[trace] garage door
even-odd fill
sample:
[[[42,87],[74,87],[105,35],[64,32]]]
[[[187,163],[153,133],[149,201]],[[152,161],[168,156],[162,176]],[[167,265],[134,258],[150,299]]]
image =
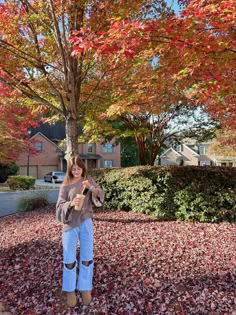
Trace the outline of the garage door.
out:
[[[37,178],[38,173],[38,169],[37,166],[30,166],[29,169],[29,176],[32,176]],[[19,175],[22,175],[26,176],[27,174],[27,167],[25,166],[21,166],[19,170]]]
[[[58,166],[56,165],[52,165],[48,166],[48,165],[46,166],[41,166],[42,177],[46,174],[53,171],[57,171],[58,170]]]

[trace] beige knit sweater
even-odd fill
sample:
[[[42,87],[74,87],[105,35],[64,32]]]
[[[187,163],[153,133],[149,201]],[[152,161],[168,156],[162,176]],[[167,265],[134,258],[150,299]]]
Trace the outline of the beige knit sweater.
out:
[[[71,229],[78,226],[88,218],[92,218],[93,214],[92,192],[88,191],[86,195],[85,200],[83,206],[81,210],[76,210],[72,207],[70,207],[70,202],[75,198],[76,194],[81,193],[82,189],[82,184],[83,178],[76,183],[67,185],[63,184],[60,189],[58,198],[56,206],[56,217],[59,222],[63,223],[63,231]],[[93,186],[99,190],[97,198],[103,203],[104,201],[104,194],[103,190],[102,190],[90,175],[87,179]]]

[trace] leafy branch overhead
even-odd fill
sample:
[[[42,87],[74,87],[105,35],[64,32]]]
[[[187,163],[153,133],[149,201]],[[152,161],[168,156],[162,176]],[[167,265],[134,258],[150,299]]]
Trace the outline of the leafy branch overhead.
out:
[[[187,6],[178,17],[168,12],[164,13],[155,19],[151,15],[144,20],[130,20],[110,19],[107,31],[96,34],[89,30],[84,34],[76,34],[73,38],[75,56],[80,55],[82,51],[86,51],[92,47],[96,50],[95,54],[98,59],[110,60],[120,70],[117,77],[112,77],[114,88],[112,96],[112,103],[107,110],[107,114],[120,116],[125,112],[136,114],[144,111],[148,111],[153,114],[159,114],[163,109],[163,105],[167,108],[184,100],[191,106],[197,106],[201,108],[220,124],[222,128],[235,133],[236,120],[235,97],[235,35],[235,3],[231,1],[195,1],[181,2]]]
[[[179,16],[175,15],[172,9],[162,0],[113,1],[75,1],[41,0],[37,1],[17,0],[6,0],[0,3],[0,84],[22,96],[27,107],[52,121],[56,119],[65,120],[67,156],[77,152],[78,136],[78,124],[83,125],[85,131],[89,129],[88,124],[100,125],[104,122],[110,130],[104,134],[104,128],[99,127],[93,137],[98,139],[100,135],[116,135],[113,128],[110,128],[110,120],[118,119],[129,116],[135,117],[139,114],[148,113],[159,116],[166,113],[171,114],[174,106],[181,103],[188,107],[190,112],[197,107],[206,112],[225,129],[230,129],[235,132],[235,46],[235,5],[233,0],[187,1],[180,1],[185,7]],[[10,93],[11,106],[21,106],[21,102],[15,103],[14,93]]]

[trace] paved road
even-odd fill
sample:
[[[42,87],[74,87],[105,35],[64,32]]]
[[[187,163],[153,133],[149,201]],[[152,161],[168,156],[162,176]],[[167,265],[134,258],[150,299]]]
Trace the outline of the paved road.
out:
[[[55,188],[59,188],[61,185],[61,183],[56,183],[54,184],[49,182],[45,182],[44,179],[37,179],[35,183],[36,186],[46,187]]]

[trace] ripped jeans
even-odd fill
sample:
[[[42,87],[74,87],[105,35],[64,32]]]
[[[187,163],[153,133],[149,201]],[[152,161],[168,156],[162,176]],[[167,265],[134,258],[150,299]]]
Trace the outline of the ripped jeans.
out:
[[[93,272],[93,268],[94,264],[93,259],[93,222],[91,218],[84,221],[80,226],[63,232],[62,234],[63,254],[63,273],[62,290],[68,292],[73,292],[76,288],[80,291],[92,291]],[[78,240],[80,243],[80,254],[79,269],[78,282],[77,279],[77,263],[76,258],[77,246]]]

